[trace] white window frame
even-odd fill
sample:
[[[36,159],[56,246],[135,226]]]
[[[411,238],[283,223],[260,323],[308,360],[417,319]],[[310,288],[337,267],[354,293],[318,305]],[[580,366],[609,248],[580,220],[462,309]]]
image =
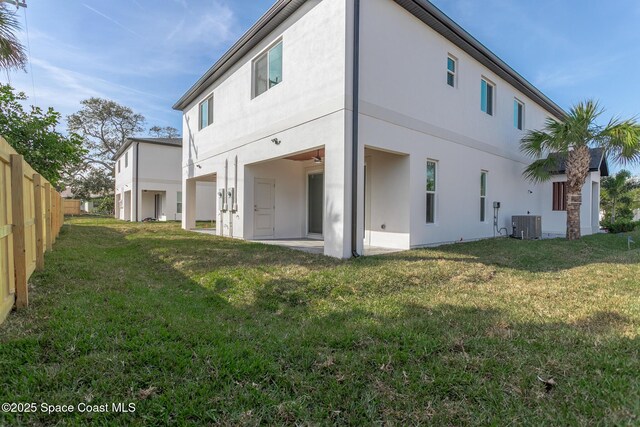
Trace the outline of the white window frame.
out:
[[[488,170],[481,170],[480,179],[481,186],[480,191],[480,201],[481,205],[480,212],[480,223],[487,223],[487,204],[486,199],[487,201],[488,177]],[[483,185],[483,175],[484,177],[484,188]]]
[[[201,130],[206,128],[213,124],[214,120],[214,95],[215,94],[211,93],[202,101],[198,103],[198,129]],[[210,104],[208,108],[207,126],[202,126],[202,105],[205,103],[209,103],[210,100]]]
[[[279,38],[257,55],[253,58],[251,65],[251,91],[252,99],[256,98],[265,93],[284,82],[284,74],[285,76],[284,67],[284,48],[283,39]],[[255,80],[256,70],[256,65],[258,61],[267,55],[267,82],[269,81],[269,56],[271,51],[279,45],[282,45],[282,80],[270,88],[268,83],[267,84],[267,89],[263,92],[257,95],[257,89]]]
[[[438,213],[438,195],[439,167],[439,163],[436,159],[427,158],[425,165],[425,223],[428,225],[436,225],[438,218],[437,211]],[[435,167],[435,172],[434,177],[435,181],[435,185],[433,190],[427,190],[426,186],[427,174],[429,163],[433,163]],[[427,194],[433,194],[433,221],[431,222],[428,221],[428,209],[427,204],[428,198]]]
[[[514,126],[516,129],[521,131],[525,129],[525,103],[517,98],[514,97]],[[521,107],[522,112],[521,117],[521,128],[518,127],[518,123],[517,110],[516,105],[522,106]]]
[[[487,111],[482,109],[482,89],[481,92],[481,111],[487,115],[492,117],[496,115],[496,103],[497,95],[496,97],[497,88],[496,84],[485,76],[481,76],[481,89],[482,87],[482,81],[492,88],[491,99],[491,105],[492,109],[490,114],[488,111],[489,96],[487,96]]]
[[[457,78],[458,64],[458,59],[454,56],[452,54],[448,54],[447,57],[447,78],[446,82],[448,87],[457,88],[458,86]],[[452,60],[454,64],[454,71],[449,70],[449,60]],[[449,85],[449,75],[453,75],[453,85]]]
[[[182,193],[182,191],[178,191],[177,194],[176,213],[178,214],[182,214],[183,212]]]

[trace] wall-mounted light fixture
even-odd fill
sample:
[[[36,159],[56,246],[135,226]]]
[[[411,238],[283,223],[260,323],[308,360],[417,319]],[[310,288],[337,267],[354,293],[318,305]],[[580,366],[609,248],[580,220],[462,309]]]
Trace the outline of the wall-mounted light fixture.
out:
[[[270,140],[276,145],[280,145],[281,144],[281,140],[277,138],[274,138]]]
[[[314,162],[315,163],[317,164],[322,163],[322,157],[321,159],[319,151],[318,149],[316,156],[315,156],[312,158]]]
[[[202,166],[198,164],[198,165],[195,166],[200,169],[202,168]]]

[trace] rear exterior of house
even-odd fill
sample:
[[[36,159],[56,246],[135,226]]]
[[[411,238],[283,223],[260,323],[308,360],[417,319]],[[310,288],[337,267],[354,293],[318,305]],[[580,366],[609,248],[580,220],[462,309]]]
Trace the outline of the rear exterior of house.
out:
[[[511,215],[541,215],[543,233],[564,234],[566,218],[558,186],[551,183],[535,185],[522,178],[523,169],[530,161],[519,152],[519,141],[526,130],[540,128],[547,118],[562,120],[563,111],[428,2],[421,0],[314,0],[310,1],[280,0],[173,107],[183,111],[184,145],[182,164],[183,228],[193,228],[198,198],[195,189],[199,181],[214,181],[218,190],[218,235],[257,240],[311,238],[324,240],[324,254],[346,258],[368,246],[403,249],[454,241],[484,238],[512,232]],[[592,172],[583,192],[582,233],[597,232],[600,169]],[[559,170],[556,181],[565,178]]]
[[[146,219],[152,219],[160,221],[182,221],[182,187],[181,178],[182,138],[129,138],[114,157],[115,161],[115,205],[114,212],[116,218],[129,221],[142,221]],[[196,219],[209,221],[215,219],[215,185],[211,183],[202,183],[197,187],[201,196],[197,208]]]

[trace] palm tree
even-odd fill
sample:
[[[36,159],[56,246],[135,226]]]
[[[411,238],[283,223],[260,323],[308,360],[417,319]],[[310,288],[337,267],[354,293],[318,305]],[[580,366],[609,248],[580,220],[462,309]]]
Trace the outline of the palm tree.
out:
[[[623,211],[631,212],[631,208],[634,202],[632,191],[640,186],[640,183],[633,179],[630,172],[626,170],[622,170],[613,176],[604,178],[601,182],[603,196],[603,202],[605,209],[610,215],[610,221],[615,222],[618,208],[622,207]]]
[[[625,119],[613,118],[605,125],[598,124],[597,119],[605,112],[596,102],[590,99],[573,106],[562,122],[548,118],[543,129],[528,131],[521,141],[521,151],[530,157],[537,159],[527,166],[523,174],[528,179],[534,182],[546,182],[552,177],[553,171],[557,170],[559,157],[566,159],[565,167],[567,182],[567,238],[571,240],[580,239],[580,221],[581,191],[589,172],[591,157],[590,148],[602,148],[607,157],[620,164],[635,163],[640,162],[640,126],[635,119]],[[551,152],[557,155],[550,156]]]
[[[13,69],[24,69],[27,62],[27,57],[23,46],[16,37],[15,33],[20,30],[20,25],[15,17],[4,5],[0,5],[0,68],[8,70]]]

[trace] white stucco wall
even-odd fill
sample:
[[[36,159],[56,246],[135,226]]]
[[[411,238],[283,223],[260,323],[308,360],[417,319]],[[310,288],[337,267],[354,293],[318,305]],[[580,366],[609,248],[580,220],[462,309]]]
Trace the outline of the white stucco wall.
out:
[[[138,221],[155,216],[154,194],[161,194],[161,209],[160,216],[164,216],[169,221],[175,220],[180,221],[182,216],[177,210],[178,193],[182,191],[181,170],[182,149],[179,147],[147,143],[139,143],[138,181],[138,189],[135,189],[136,147],[135,141],[128,150],[129,156],[128,167],[125,168],[124,153],[120,156],[122,172],[118,173],[116,159],[116,199],[127,190],[137,193],[133,198],[129,211],[129,216],[125,215],[124,203],[120,209],[116,209],[115,216],[120,219],[135,220],[136,216],[136,203],[138,203]],[[198,193],[203,196],[198,199],[196,214],[198,220],[208,220],[215,219],[216,213],[216,190],[215,183],[198,183]]]
[[[361,2],[360,138],[358,152],[358,250],[362,252],[364,238],[368,244],[403,248],[494,236],[492,202],[501,201],[498,228],[511,229],[511,216],[525,214],[542,215],[544,232],[557,232],[558,218],[547,218],[552,202],[545,192],[548,185],[535,185],[524,180],[521,173],[530,161],[519,153],[519,141],[525,132],[514,128],[513,105],[515,97],[525,104],[524,129],[540,128],[550,114],[391,0],[369,0]],[[183,228],[192,228],[199,197],[193,197],[197,180],[215,175],[218,189],[237,187],[238,212],[218,212],[219,235],[253,239],[253,187],[255,178],[275,179],[276,187],[275,239],[305,236],[305,164],[278,159],[300,152],[324,148],[325,202],[324,234],[326,255],[350,257],[352,72],[353,2],[344,0],[314,0],[307,3],[191,103],[183,113],[184,150],[182,162]],[[251,60],[281,39],[283,44],[283,83],[252,99]],[[438,161],[438,182],[436,224],[425,224],[425,170],[427,158]],[[483,77],[496,84],[494,113],[491,117],[480,110],[480,82]],[[214,94],[214,124],[198,131],[198,103]],[[480,222],[480,171],[488,172],[485,222]],[[446,84],[447,54],[457,57],[457,84],[454,89]],[[364,161],[371,165],[365,206]],[[591,214],[583,216],[585,235],[592,229]],[[592,212],[588,202],[584,211]]]
[[[348,162],[344,141],[346,116],[345,112],[346,4],[344,0],[309,1],[264,40],[212,86],[208,88],[184,111],[183,194],[185,210],[196,201],[189,198],[194,180],[216,173],[218,188],[225,188],[225,161],[228,162],[228,187],[234,187],[235,158],[238,157],[238,212],[228,212],[218,218],[223,224],[219,229],[220,234],[250,239],[253,235],[253,179],[274,176],[281,185],[276,184],[276,198],[281,197],[282,189],[293,187],[303,188],[304,176],[299,165],[287,167],[277,161],[259,166],[253,164],[300,152],[324,147],[326,151],[325,170],[325,203],[334,213],[325,217],[325,252],[335,256],[348,256],[348,244],[343,237],[345,232],[346,202],[343,179]],[[283,43],[283,82],[254,99],[251,95],[251,71],[253,58],[281,39]],[[276,210],[276,236],[300,236],[303,218],[299,211],[299,204],[289,201],[286,212],[280,208]],[[198,132],[198,104],[212,93],[214,97],[214,123]],[[194,218],[189,213],[183,217],[183,227],[191,228]],[[287,177],[296,175],[300,182],[291,182]],[[277,137],[282,143],[276,146],[272,140]],[[296,223],[288,220],[291,216],[297,218]],[[233,232],[228,226],[233,219]]]

